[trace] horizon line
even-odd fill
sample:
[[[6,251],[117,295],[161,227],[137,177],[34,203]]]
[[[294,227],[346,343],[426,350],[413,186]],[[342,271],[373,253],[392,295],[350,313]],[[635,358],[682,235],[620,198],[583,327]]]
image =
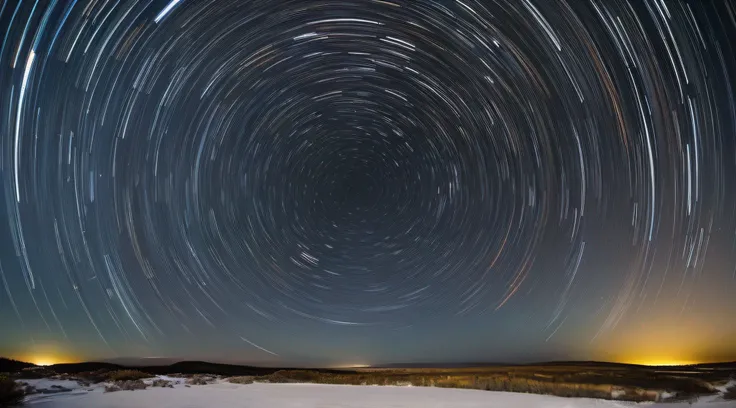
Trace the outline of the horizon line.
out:
[[[574,364],[589,363],[651,367],[680,367],[721,364],[736,364],[736,360],[724,360],[704,362],[655,362],[651,363],[635,362],[620,362],[600,360],[548,360],[529,362],[504,362],[500,361],[456,362],[421,362],[378,363],[374,364],[356,363],[317,365],[294,363],[290,364],[262,365],[264,363],[238,362],[224,362],[218,359],[212,360],[202,359],[155,356],[151,357],[116,357],[75,361],[60,361],[52,363],[35,363],[10,357],[0,356],[0,359],[7,359],[39,367],[51,367],[64,364],[92,364],[96,363],[111,364],[127,367],[135,367],[139,365],[113,362],[117,360],[140,360],[141,364],[148,360],[171,360],[165,364],[159,366],[165,366],[179,363],[198,362],[213,364],[270,368],[297,368],[314,369],[325,368],[329,369],[366,368],[451,368],[449,366],[462,366],[466,368],[479,367],[488,365],[505,366],[527,366],[557,364]],[[420,365],[423,367],[411,367]]]

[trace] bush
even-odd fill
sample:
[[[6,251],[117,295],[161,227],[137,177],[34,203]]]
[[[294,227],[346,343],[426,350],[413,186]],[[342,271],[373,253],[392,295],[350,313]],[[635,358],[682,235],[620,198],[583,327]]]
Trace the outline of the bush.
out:
[[[138,380],[153,377],[152,375],[142,372],[138,370],[119,370],[109,373],[107,376],[108,381],[121,381]]]
[[[321,383],[325,382],[320,373],[311,371],[293,370],[280,370],[270,375],[266,376],[266,379],[271,383]]]
[[[736,400],[736,385],[729,387],[723,395],[724,400]]]
[[[205,385],[209,384],[213,382],[213,378],[212,377],[196,374],[186,380],[186,384],[191,385]]]
[[[113,384],[105,387],[105,392],[125,391],[144,390],[147,388],[147,385],[140,380],[127,380],[123,381],[117,381]]]
[[[252,384],[254,380],[252,376],[239,376],[235,377],[231,377],[227,379],[228,382],[236,384]]]
[[[173,388],[172,382],[168,380],[162,379],[156,379],[152,382],[151,386],[153,387],[172,388]]]
[[[140,380],[125,380],[127,381],[118,382],[115,384],[119,386],[121,390],[127,390],[131,391],[138,390],[145,390],[148,386]]]
[[[16,405],[21,403],[24,397],[24,393],[21,387],[12,379],[3,375],[0,379],[0,407],[6,407]]]
[[[18,374],[18,378],[25,379],[34,379],[49,378],[58,374],[54,371],[45,367],[29,367],[21,370]]]
[[[94,383],[94,384],[107,381],[109,376],[112,371],[108,369],[98,369],[100,370],[82,372],[78,373],[75,377],[80,384],[84,386],[88,386]]]

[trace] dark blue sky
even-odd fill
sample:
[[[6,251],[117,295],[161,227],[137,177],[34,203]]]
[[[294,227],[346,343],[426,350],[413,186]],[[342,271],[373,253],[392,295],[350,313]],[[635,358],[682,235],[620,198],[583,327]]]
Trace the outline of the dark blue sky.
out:
[[[653,363],[736,359],[736,232],[735,53],[730,39],[736,38],[734,2],[636,1],[311,1],[10,1],[0,5],[0,174],[3,186],[0,207],[0,354],[39,362],[152,356],[266,364],[344,365],[398,362],[523,361],[587,359]]]

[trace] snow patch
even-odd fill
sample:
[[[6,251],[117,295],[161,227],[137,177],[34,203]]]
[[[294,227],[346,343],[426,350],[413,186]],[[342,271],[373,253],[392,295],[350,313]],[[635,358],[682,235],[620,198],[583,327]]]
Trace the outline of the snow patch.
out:
[[[243,385],[219,381],[215,384],[185,387],[182,378],[160,377],[179,384],[174,388],[151,388],[141,391],[124,391],[105,393],[96,387],[92,392],[50,395],[46,398],[27,401],[28,405],[40,408],[122,408],[145,407],[168,408],[223,408],[236,407],[263,408],[316,408],[320,407],[341,408],[479,408],[632,408],[642,407],[651,408],[734,408],[733,401],[682,403],[665,403],[647,404],[579,398],[565,398],[543,395],[427,387],[360,386],[307,384],[272,384],[258,383]]]

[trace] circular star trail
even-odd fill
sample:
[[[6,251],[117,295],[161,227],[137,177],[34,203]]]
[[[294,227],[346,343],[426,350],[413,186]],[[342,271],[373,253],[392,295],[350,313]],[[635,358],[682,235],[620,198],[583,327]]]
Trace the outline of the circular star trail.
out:
[[[162,354],[174,338],[182,345],[170,353],[207,353],[195,344],[203,338],[227,351],[261,358],[319,356],[325,344],[346,339],[334,354],[382,361],[401,348],[424,343],[424,352],[459,345],[437,358],[462,358],[464,346],[481,356],[515,355],[514,335],[544,352],[589,357],[596,347],[653,321],[687,326],[689,314],[734,312],[734,80],[736,60],[730,39],[736,36],[735,5],[730,2],[590,1],[3,1],[0,91],[3,234],[1,321],[15,327],[13,336],[85,354],[74,346],[76,337],[92,338],[97,355]],[[492,354],[480,344],[489,341],[500,354]],[[718,332],[736,334],[735,322]],[[304,340],[291,351],[288,338]]]

